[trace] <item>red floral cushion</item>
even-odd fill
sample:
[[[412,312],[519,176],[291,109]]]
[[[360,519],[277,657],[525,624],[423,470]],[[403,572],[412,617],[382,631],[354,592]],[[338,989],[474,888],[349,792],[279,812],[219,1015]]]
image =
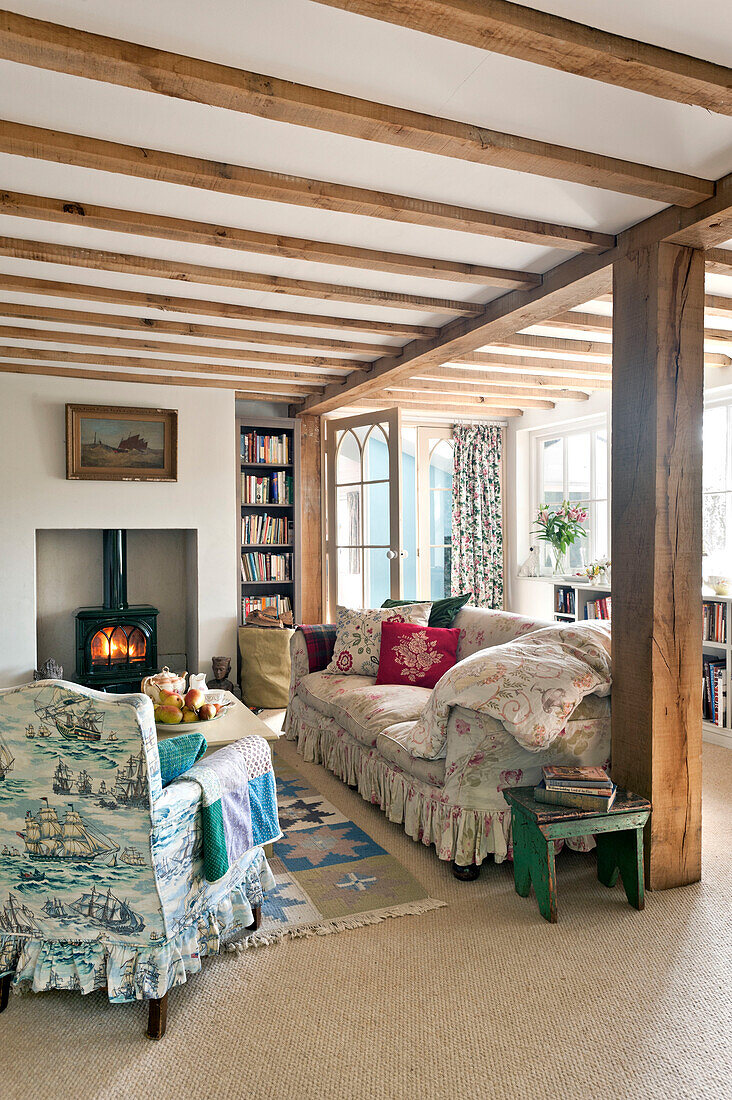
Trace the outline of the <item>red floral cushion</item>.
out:
[[[456,628],[430,628],[406,623],[384,622],[381,628],[379,667],[376,684],[405,684],[430,688],[434,687],[445,672],[455,664],[460,631]]]

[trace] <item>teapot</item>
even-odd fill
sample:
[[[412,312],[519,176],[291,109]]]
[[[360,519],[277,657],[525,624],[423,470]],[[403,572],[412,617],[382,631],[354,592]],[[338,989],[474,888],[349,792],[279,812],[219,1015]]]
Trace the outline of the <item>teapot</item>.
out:
[[[165,666],[162,671],[152,676],[145,677],[142,681],[141,686],[142,692],[149,696],[157,706],[160,702],[160,694],[162,690],[184,694],[186,689],[186,680],[187,672],[178,675]]]

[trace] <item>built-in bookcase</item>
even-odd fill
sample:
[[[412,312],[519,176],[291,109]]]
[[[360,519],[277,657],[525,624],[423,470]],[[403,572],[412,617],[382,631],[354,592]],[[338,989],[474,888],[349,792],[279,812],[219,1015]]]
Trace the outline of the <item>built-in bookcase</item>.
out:
[[[553,583],[553,603],[555,620],[568,622],[589,619],[610,619],[610,588],[606,586],[584,584],[561,580]]]
[[[300,423],[296,419],[269,418],[259,420],[237,419],[237,447],[238,459],[237,478],[239,509],[238,530],[240,549],[239,572],[239,621],[243,624],[249,611],[262,606],[276,606],[280,610],[292,610],[295,622],[299,622],[301,553],[299,523],[300,477]]]
[[[732,665],[732,640],[730,626],[732,622],[732,597],[714,597],[703,599],[703,665],[699,672],[704,685],[703,730],[705,740],[732,748],[732,683],[729,676]],[[568,622],[590,618],[602,618],[603,614],[593,614],[593,605],[596,612],[606,612],[607,604],[597,603],[610,597],[610,588],[572,583],[571,579],[553,582],[555,620]],[[710,692],[714,693],[714,708],[711,706]]]

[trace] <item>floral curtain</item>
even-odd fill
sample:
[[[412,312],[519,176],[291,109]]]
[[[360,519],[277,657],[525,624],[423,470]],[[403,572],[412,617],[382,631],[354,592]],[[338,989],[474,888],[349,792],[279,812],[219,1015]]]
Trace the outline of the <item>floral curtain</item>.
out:
[[[472,592],[475,605],[492,608],[502,608],[503,602],[502,470],[502,430],[500,426],[487,424],[469,425],[456,424],[453,431],[454,453],[452,524],[452,594]]]

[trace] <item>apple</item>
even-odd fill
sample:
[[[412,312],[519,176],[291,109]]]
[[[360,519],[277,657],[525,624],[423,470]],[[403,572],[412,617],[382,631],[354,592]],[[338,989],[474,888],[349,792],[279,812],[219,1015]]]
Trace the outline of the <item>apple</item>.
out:
[[[198,710],[198,716],[200,720],[205,721],[211,720],[216,716],[217,712],[216,706],[211,703],[206,703]]]
[[[183,697],[179,692],[170,692],[166,690],[162,690],[160,694],[160,706],[172,706],[182,710],[185,704]]]
[[[155,720],[164,724],[178,724],[182,722],[183,718],[183,713],[178,707],[170,705],[162,704],[155,708]]]
[[[191,723],[199,721],[198,715],[195,710],[189,707],[184,707],[182,714],[182,719],[183,723]]]
[[[196,711],[206,703],[206,696],[202,690],[195,688],[191,688],[186,694],[184,699],[186,708]]]

